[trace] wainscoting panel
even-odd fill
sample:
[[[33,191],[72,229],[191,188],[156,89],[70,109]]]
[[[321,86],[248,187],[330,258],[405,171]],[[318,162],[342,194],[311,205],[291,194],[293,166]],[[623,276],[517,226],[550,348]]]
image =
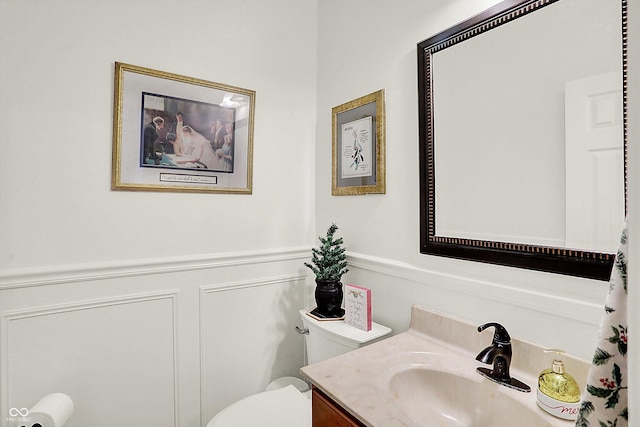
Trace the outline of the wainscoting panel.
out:
[[[177,426],[176,353],[175,292],[130,296],[7,313],[2,316],[2,341],[1,345],[3,389],[2,414],[7,414],[10,407],[29,408],[41,397],[54,392],[66,393],[73,398],[75,411],[67,426]]]
[[[0,271],[0,427],[8,427],[7,415],[11,407],[29,408],[41,397],[52,392],[68,393],[75,402],[75,411],[67,427],[120,427],[157,426],[204,427],[210,418],[233,401],[263,390],[270,381],[281,376],[297,375],[304,362],[304,338],[293,330],[300,323],[298,310],[313,302],[313,279],[302,263],[309,259],[310,248],[293,248],[172,258],[136,260],[89,265],[45,267],[20,271]],[[409,326],[410,308],[414,304],[473,322],[499,321],[508,327],[513,336],[564,350],[584,358],[591,358],[607,283],[578,280],[553,281],[552,274],[520,274],[518,269],[506,271],[504,277],[483,276],[483,267],[459,262],[447,274],[407,263],[351,252],[348,257],[350,271],[342,281],[372,288],[374,320],[391,328],[398,334]]]
[[[301,325],[298,311],[304,306],[303,302],[305,275],[284,277],[225,284],[201,288],[201,334],[202,416],[201,425],[205,426],[214,415],[231,403],[251,394],[262,391],[273,380],[282,376],[298,376],[298,371],[303,365],[304,337],[295,331],[294,325]]]
[[[11,271],[0,270],[0,427],[9,427],[9,408],[29,408],[45,395],[54,392],[67,393],[73,400],[76,408],[66,427],[122,427],[161,426],[198,427],[206,424],[217,411],[236,399],[263,389],[273,378],[297,374],[304,360],[303,338],[293,330],[298,321],[298,310],[304,307],[309,271],[301,264],[309,258],[310,248],[292,247],[266,250],[75,265],[54,266]]]

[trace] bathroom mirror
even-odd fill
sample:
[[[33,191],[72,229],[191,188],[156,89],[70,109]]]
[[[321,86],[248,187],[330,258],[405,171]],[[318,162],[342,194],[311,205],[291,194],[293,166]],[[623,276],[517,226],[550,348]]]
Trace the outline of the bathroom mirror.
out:
[[[507,0],[418,44],[419,135],[421,211],[421,253],[465,259],[608,281],[626,209],[626,0]]]

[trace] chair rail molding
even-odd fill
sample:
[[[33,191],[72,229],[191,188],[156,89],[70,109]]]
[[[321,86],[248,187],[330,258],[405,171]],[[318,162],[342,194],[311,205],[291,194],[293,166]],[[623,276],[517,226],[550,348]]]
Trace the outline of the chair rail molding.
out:
[[[307,259],[311,248],[306,246],[261,250],[181,256],[89,263],[27,268],[0,271],[0,290],[38,286],[52,285],[149,275],[248,265]]]

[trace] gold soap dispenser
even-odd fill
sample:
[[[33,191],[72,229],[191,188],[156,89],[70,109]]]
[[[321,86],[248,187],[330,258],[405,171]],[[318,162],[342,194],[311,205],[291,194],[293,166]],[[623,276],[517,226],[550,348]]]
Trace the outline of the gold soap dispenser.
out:
[[[569,420],[576,420],[579,411],[581,391],[576,381],[571,375],[566,372],[564,362],[560,359],[560,355],[565,351],[556,349],[548,349],[544,353],[555,353],[551,368],[543,370],[540,374],[538,380],[538,384],[537,401],[539,406],[547,412],[557,417]]]

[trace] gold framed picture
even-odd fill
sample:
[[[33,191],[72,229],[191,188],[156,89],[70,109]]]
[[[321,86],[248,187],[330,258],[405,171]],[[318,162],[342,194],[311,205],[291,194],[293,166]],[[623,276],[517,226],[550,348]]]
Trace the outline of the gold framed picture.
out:
[[[252,194],[252,162],[255,91],[128,64],[116,62],[115,69],[114,113],[112,159],[112,190],[224,193]]]
[[[332,196],[342,196],[372,194],[384,194],[386,190],[385,169],[385,118],[384,89],[335,107],[332,110]]]

